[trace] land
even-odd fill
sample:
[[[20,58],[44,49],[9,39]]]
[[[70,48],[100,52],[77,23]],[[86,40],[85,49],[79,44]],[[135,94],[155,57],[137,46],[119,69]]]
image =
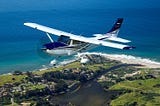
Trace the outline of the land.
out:
[[[0,75],[0,105],[16,105],[14,106],[23,105],[29,105],[27,106],[33,105],[42,106],[40,105],[49,106],[61,105],[68,106],[75,106],[75,104],[70,102],[63,104],[58,104],[52,101],[53,96],[62,95],[71,92],[77,92],[81,86],[85,83],[93,80],[98,82],[103,88],[107,92],[117,91],[117,94],[115,94],[105,103],[102,105],[110,105],[114,106],[121,105],[133,105],[131,106],[140,105],[160,105],[159,98],[160,100],[160,67],[152,67],[134,62],[134,64],[127,64],[112,58],[107,58],[103,55],[92,54],[88,54],[91,61],[85,64],[81,64],[78,60],[74,62],[61,66],[48,69],[22,73],[21,71],[16,71],[10,75]]]
[[[160,75],[160,69],[141,69],[141,68],[139,69],[131,67],[122,67],[120,68],[115,70],[104,75],[99,78],[99,82],[104,88],[104,90],[109,91],[120,91],[122,92],[118,95],[113,97],[111,102],[110,103],[111,106],[133,106],[143,106],[141,105],[148,106],[156,106],[160,105],[159,99],[160,97]]]

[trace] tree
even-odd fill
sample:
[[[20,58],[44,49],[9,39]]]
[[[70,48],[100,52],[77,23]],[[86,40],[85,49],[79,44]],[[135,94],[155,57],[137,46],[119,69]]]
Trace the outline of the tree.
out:
[[[33,77],[34,76],[32,72],[27,71],[26,74],[28,77]]]
[[[68,87],[68,86],[63,80],[59,80],[59,81],[55,86],[55,90],[56,92],[60,92],[65,91]]]
[[[51,104],[46,100],[39,98],[38,97],[36,106],[51,106]]]

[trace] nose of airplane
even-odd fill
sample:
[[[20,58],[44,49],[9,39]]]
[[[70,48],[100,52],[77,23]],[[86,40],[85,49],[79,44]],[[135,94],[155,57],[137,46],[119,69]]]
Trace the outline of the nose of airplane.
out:
[[[53,50],[46,49],[45,52],[51,55],[54,55]]]

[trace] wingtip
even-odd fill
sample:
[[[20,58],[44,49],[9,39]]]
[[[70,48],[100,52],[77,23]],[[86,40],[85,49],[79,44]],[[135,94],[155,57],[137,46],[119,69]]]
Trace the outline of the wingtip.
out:
[[[29,22],[25,22],[24,25],[26,26],[30,26],[28,25],[32,23]]]
[[[32,28],[37,28],[37,24],[36,23],[26,22],[25,21],[24,25]]]
[[[24,25],[28,25],[33,24],[35,23],[29,22],[25,22]]]

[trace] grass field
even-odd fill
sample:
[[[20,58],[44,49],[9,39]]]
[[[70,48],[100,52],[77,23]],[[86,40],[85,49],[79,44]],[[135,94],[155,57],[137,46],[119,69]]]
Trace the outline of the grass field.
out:
[[[160,94],[160,86],[159,88],[157,87],[153,87],[154,85],[159,84],[160,84],[160,78],[156,78],[158,79],[151,79],[141,80],[127,81],[121,82],[111,87],[110,90],[129,90],[137,92],[135,91],[139,92],[138,91],[140,92],[147,93],[156,93]]]
[[[48,69],[45,70],[32,72],[35,74],[40,75],[41,75],[45,73],[46,72],[57,71],[61,71],[65,69],[70,69],[79,68],[83,67],[81,63],[79,61],[75,61],[75,62],[70,63],[66,65],[60,66],[56,68],[57,67]],[[116,65],[112,63],[107,63],[105,64],[99,64],[85,65],[85,68],[89,68],[87,69],[94,71],[101,69],[99,68],[102,67],[106,69],[110,67]]]
[[[14,83],[19,82],[27,76],[25,75],[1,75],[0,78],[0,86],[1,86],[7,83]]]
[[[46,72],[57,71],[61,71],[65,69],[72,69],[81,68],[82,66],[82,65],[79,61],[75,61],[75,62],[70,63],[66,65],[61,66],[53,68],[47,69],[41,71],[37,71],[31,72],[34,74],[41,75],[45,73]],[[0,75],[0,86],[1,86],[7,83],[14,83],[19,82],[26,77],[28,76],[26,75]],[[102,67],[106,69],[112,66],[114,66],[114,64],[112,63],[108,63],[104,64],[99,64],[85,65],[85,68],[89,68],[87,69],[90,70],[95,71],[100,69],[100,67]]]
[[[81,66],[80,62],[76,61],[77,62],[73,62],[69,64],[62,66],[57,67],[44,70],[40,71],[37,71],[33,72],[34,74],[41,75],[46,72],[56,71],[60,71],[65,69],[74,68],[80,68]]]
[[[155,86],[160,84],[160,78],[156,78],[158,79],[152,79],[140,80],[128,81],[124,81],[117,84],[111,87],[110,86],[110,90],[128,90],[132,91],[130,93],[126,93],[118,97],[117,99],[113,100],[112,100],[111,104],[112,106],[116,106],[119,105],[117,106],[131,105],[136,106],[134,105],[143,106],[160,106],[160,87],[157,87]]]
[[[111,106],[132,106],[130,105],[135,106],[158,106],[160,105],[160,101],[158,100],[160,100],[160,96],[152,95],[148,94],[148,95],[141,94],[138,92],[130,92],[132,93],[127,93],[114,100],[111,102]]]

